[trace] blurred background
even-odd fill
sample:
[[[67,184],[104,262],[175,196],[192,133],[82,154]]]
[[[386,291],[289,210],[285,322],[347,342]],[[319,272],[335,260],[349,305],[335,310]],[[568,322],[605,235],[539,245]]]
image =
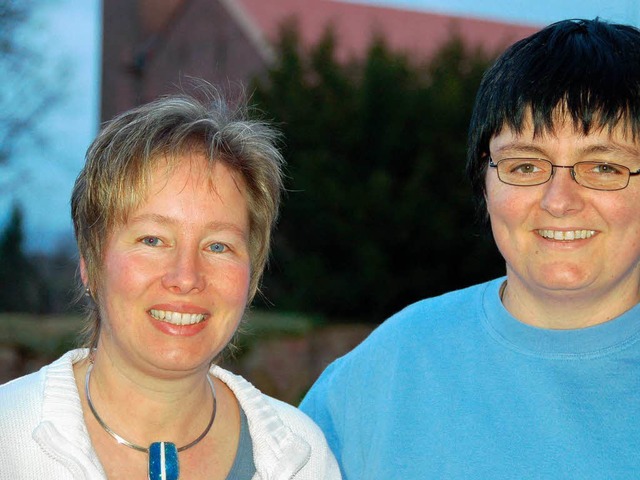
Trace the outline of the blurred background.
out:
[[[102,122],[131,107],[178,90],[192,77],[204,78],[234,96],[244,89],[263,118],[277,123],[284,134],[283,149],[287,161],[288,189],[262,291],[248,315],[233,352],[224,359],[225,366],[246,376],[266,393],[296,404],[326,364],[354,347],[384,319],[411,302],[503,275],[503,264],[487,231],[477,220],[464,172],[467,127],[475,93],[483,71],[506,46],[559,19],[596,17],[640,26],[640,4],[635,0],[483,0],[358,0],[0,0],[0,383],[40,368],[73,346],[82,321],[81,306],[75,303],[77,258],[69,212],[70,193],[87,148]]]

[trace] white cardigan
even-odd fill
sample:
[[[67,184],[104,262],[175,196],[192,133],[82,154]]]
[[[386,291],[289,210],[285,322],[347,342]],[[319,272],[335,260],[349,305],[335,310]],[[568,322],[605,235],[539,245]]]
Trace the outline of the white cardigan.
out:
[[[0,386],[0,480],[35,479],[89,479],[104,480],[106,476],[91,443],[83,417],[79,395],[74,378],[72,364],[86,357],[88,350],[73,350],[39,371],[12,381]],[[339,468],[319,428],[301,412],[293,407],[263,394],[241,377],[214,365],[210,372],[230,387],[247,416],[256,470],[253,480],[293,479],[297,480],[340,479]]]

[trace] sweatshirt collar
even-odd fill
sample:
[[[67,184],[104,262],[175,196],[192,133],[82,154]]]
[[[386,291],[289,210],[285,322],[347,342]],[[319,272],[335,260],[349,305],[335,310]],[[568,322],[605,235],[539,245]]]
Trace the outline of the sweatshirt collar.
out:
[[[483,321],[489,333],[501,343],[522,353],[543,357],[569,360],[602,357],[625,348],[640,340],[640,304],[612,320],[590,327],[564,330],[548,329],[531,326],[516,319],[507,311],[500,299],[500,287],[506,279],[503,277],[487,283],[483,300],[484,312]]]

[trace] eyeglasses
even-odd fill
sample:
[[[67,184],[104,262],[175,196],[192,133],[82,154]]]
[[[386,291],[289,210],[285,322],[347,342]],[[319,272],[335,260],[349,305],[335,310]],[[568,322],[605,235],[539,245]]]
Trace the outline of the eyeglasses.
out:
[[[508,158],[500,160],[495,164],[489,156],[489,166],[497,169],[498,179],[506,184],[517,186],[534,186],[543,184],[549,181],[557,168],[570,169],[571,176],[578,184],[590,189],[606,191],[612,191],[624,189],[628,186],[630,177],[640,175],[640,169],[632,172],[629,168],[618,164],[603,162],[578,162],[571,166],[565,166],[555,165],[546,159],[534,158]]]

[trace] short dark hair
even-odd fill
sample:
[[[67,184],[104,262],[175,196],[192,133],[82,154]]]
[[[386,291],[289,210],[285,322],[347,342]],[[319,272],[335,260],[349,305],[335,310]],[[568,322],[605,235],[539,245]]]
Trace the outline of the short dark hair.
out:
[[[597,18],[593,20],[576,19],[557,22],[510,46],[484,74],[477,96],[471,119],[468,140],[467,171],[480,212],[486,216],[485,185],[490,140],[506,126],[520,133],[529,114],[532,119],[535,135],[552,130],[558,112],[573,120],[575,126],[587,134],[595,128],[613,128],[622,123],[636,139],[640,131],[640,30],[632,26],[610,23]]]

